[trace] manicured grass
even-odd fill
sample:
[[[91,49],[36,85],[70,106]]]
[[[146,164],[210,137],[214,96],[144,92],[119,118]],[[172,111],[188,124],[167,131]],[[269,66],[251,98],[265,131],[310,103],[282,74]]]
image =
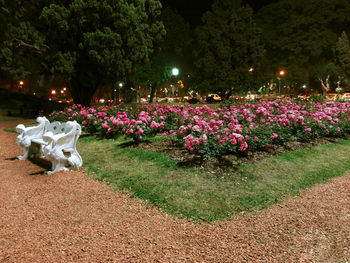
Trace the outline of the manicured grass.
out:
[[[124,190],[134,196],[145,200],[151,204],[155,204],[161,209],[171,214],[196,220],[206,220],[211,221],[221,219],[228,219],[243,211],[254,211],[266,208],[272,204],[280,202],[290,196],[297,196],[301,190],[310,187],[315,184],[325,182],[331,178],[343,175],[346,170],[350,169],[350,139],[334,143],[287,153],[254,163],[239,165],[238,169],[228,169],[229,175],[222,178],[205,172],[198,168],[180,168],[173,159],[165,155],[138,149],[121,147],[125,140],[96,140],[91,137],[79,138],[78,150],[81,154],[88,172],[94,178],[105,181],[115,188]]]

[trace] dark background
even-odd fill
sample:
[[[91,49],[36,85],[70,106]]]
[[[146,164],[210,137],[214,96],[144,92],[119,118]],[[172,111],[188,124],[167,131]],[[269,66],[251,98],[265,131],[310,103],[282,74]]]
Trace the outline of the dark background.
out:
[[[214,0],[161,0],[162,5],[165,7],[170,7],[177,10],[192,26],[200,25],[202,15],[206,12],[210,10],[210,7]],[[255,12],[264,6],[279,0],[243,0],[243,3],[248,5],[252,7]]]

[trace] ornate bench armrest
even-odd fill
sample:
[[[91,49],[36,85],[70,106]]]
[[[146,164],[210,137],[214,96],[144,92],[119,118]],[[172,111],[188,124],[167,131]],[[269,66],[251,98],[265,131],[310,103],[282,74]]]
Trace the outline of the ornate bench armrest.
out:
[[[41,146],[37,147],[35,146],[37,145],[32,145],[32,141],[36,139],[40,140],[45,132],[45,128],[49,122],[45,117],[38,117],[37,119],[38,125],[33,127],[27,127],[27,128],[22,124],[20,124],[16,126],[16,130],[19,134],[16,139],[16,142],[18,146],[22,147],[23,151],[23,155],[22,156],[18,156],[18,159],[23,159],[28,157],[39,156],[41,155]]]
[[[39,123],[38,124],[37,126],[30,127],[26,127],[22,124],[17,125],[16,128],[17,133],[21,134],[19,135],[27,136],[35,138],[41,137],[43,135],[46,125],[50,122],[44,117],[39,117],[35,120]]]

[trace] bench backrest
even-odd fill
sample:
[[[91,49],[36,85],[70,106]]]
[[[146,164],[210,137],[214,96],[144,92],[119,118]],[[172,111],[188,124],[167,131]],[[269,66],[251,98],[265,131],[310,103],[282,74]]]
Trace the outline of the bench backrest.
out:
[[[52,132],[54,135],[59,134],[66,134],[70,132],[72,128],[71,126],[67,125],[65,124],[67,123],[62,123],[55,121],[56,122],[49,123],[45,128],[46,132]]]

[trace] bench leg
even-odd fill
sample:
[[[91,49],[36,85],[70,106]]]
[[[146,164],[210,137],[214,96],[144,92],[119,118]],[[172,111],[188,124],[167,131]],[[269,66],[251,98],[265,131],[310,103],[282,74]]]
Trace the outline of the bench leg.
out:
[[[66,160],[58,159],[60,160],[53,159],[51,160],[52,166],[51,171],[48,171],[47,174],[50,174],[48,175],[58,172],[63,171],[67,171],[70,169],[66,168],[67,161]]]
[[[20,160],[28,158],[29,148],[30,147],[22,147],[24,152],[23,155],[16,156],[18,157],[16,158]]]

